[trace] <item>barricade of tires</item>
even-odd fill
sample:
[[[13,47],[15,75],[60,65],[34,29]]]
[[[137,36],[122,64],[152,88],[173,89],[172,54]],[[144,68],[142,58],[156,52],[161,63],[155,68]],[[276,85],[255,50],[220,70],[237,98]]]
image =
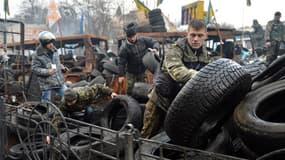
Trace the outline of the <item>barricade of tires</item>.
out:
[[[138,25],[136,29],[138,33],[139,32],[145,33],[156,32],[167,32],[166,25],[164,19],[162,15],[161,9],[157,8],[157,9],[150,10],[148,14],[149,24],[143,25]]]
[[[150,11],[148,15],[149,17],[149,23],[152,27],[152,31],[155,32],[164,32],[168,31],[166,29],[164,20],[162,14],[161,10],[157,8],[158,9],[154,9]]]
[[[284,129],[284,120],[283,115],[285,110],[282,98],[285,94],[284,78],[285,74],[284,69],[285,56],[281,56],[267,67],[264,63],[242,66],[228,59],[220,59],[211,63],[203,68],[195,77],[188,81],[178,94],[171,104],[165,120],[164,128],[172,143],[184,146],[235,156],[242,158],[255,159],[273,159],[277,157],[282,159],[285,158],[283,148],[285,148]]]
[[[44,104],[40,103],[33,103],[24,110],[18,110],[11,122],[16,129],[15,133],[20,135],[21,142],[12,147],[9,153],[10,158],[18,159],[23,157],[42,158],[45,152],[50,153],[49,149],[42,151],[41,148],[54,147],[53,154],[61,153],[72,159],[91,159],[95,157],[101,159],[115,158],[120,159],[141,159],[146,160],[163,158],[168,159],[218,159],[225,160],[252,159],[269,160],[285,158],[284,115],[284,103],[282,99],[285,94],[284,65],[285,58],[281,57],[265,69],[256,70],[252,74],[248,68],[228,59],[219,59],[209,64],[199,71],[197,75],[187,82],[170,105],[165,121],[163,129],[160,133],[148,140],[140,138],[139,132],[143,124],[144,105],[148,99],[148,94],[152,86],[144,83],[136,83],[132,96],[121,95],[114,98],[105,104],[98,118],[101,122],[95,125],[90,123],[82,122],[83,113],[77,113],[70,118],[61,116],[60,120],[63,124],[60,130],[55,129],[52,123],[56,120]],[[46,146],[45,139],[48,134],[52,135],[52,144]],[[91,76],[98,77],[100,72],[94,71]],[[258,87],[252,87],[256,82],[261,82]],[[43,146],[36,145],[38,141],[43,142]],[[135,157],[130,158],[131,154]]]

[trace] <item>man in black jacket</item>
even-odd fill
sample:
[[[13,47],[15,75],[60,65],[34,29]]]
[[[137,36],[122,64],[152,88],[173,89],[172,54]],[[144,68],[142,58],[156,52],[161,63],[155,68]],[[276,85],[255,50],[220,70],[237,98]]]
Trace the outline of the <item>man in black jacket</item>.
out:
[[[155,50],[154,52],[157,52],[159,48],[159,43],[151,38],[149,37],[138,37],[136,33],[136,25],[135,23],[131,23],[124,27],[124,30],[126,34],[126,41],[125,41],[120,48],[119,55],[119,83],[122,83],[124,80],[126,76],[127,78],[127,94],[130,95],[135,82],[145,82],[146,80],[146,73],[145,75],[146,68],[144,65],[142,60],[144,55],[148,52],[148,48],[151,48]]]

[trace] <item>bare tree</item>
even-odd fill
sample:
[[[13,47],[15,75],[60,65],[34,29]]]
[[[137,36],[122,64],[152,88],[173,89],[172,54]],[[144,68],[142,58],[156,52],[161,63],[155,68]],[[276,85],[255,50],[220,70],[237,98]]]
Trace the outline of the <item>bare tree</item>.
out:
[[[80,30],[80,19],[82,14],[84,15],[85,23],[85,33],[94,34],[100,36],[113,37],[112,22],[113,15],[115,15],[116,8],[119,6],[114,4],[112,0],[74,0],[72,1],[59,1],[58,7],[62,18],[61,17],[60,23],[62,34],[65,35],[78,34]],[[45,5],[40,2],[40,0],[28,0],[23,2],[22,7],[18,15],[16,15],[17,19],[22,21],[28,24],[46,24],[46,17],[48,13],[48,8],[45,1]]]
[[[77,8],[77,11],[75,6],[74,8],[74,2],[76,3],[77,1],[73,1],[73,3],[71,4],[67,2],[60,2],[59,7],[60,5],[59,10],[61,14],[61,21],[60,19],[62,33],[63,35],[67,35],[79,33],[79,13]]]
[[[109,36],[111,28],[111,20],[112,20],[110,11],[113,10],[110,4],[113,2],[110,0],[94,0],[92,1],[86,0],[81,2],[80,1],[77,5],[82,7],[80,8],[84,15],[87,23],[86,24],[86,32],[102,36],[102,35],[107,36]]]
[[[24,1],[22,2],[22,6],[19,13],[14,16],[18,18],[18,20],[20,20],[24,22],[24,23],[35,24],[41,24],[46,23],[46,21],[45,17],[47,14],[47,8],[43,8],[42,6],[44,6],[37,0],[27,0],[29,1]]]

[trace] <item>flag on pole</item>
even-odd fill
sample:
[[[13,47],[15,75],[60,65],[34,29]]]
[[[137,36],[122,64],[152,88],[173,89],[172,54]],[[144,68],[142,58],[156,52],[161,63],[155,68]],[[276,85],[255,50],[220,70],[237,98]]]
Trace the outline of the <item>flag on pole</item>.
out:
[[[139,10],[144,12],[145,16],[148,17],[148,12],[149,14],[150,9],[143,4],[140,0],[134,0],[136,5]]]
[[[61,16],[58,9],[57,2],[56,4],[55,0],[50,0],[50,2],[48,8],[47,23],[50,29],[59,19],[60,21],[61,17]]]
[[[211,0],[209,0],[209,2],[207,14],[205,21],[206,24],[209,24],[211,20],[212,17],[214,17],[214,12],[211,2]]]
[[[4,10],[5,14],[11,15],[10,14],[9,5],[9,1],[8,0],[4,0]]]
[[[251,6],[251,0],[247,0],[247,6]]]
[[[80,24],[80,34],[84,34],[85,32],[85,18],[83,12],[81,13]]]
[[[157,0],[157,6],[159,6],[163,1],[164,0]]]

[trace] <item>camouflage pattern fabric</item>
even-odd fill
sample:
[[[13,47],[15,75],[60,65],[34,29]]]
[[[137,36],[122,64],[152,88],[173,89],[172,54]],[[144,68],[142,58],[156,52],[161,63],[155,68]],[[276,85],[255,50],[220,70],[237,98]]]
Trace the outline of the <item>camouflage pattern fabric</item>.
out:
[[[279,21],[273,20],[271,21],[269,21],[266,26],[265,36],[265,40],[271,42],[271,46],[268,49],[266,59],[267,63],[269,64],[276,59],[279,51],[280,43],[282,41],[284,41],[285,37],[285,27],[283,23]]]
[[[284,31],[285,27],[283,23],[281,21],[271,20],[273,21],[269,21],[266,26],[265,35],[265,40],[268,41],[283,41],[285,39],[284,35],[285,37]]]
[[[159,72],[163,72],[171,77],[176,83],[180,83],[184,84],[190,79],[197,74],[198,70],[199,70],[207,64],[214,60],[210,57],[210,53],[203,47],[199,50],[194,53],[189,46],[186,38],[184,38],[175,45],[173,45],[169,48],[164,56],[162,67]],[[141,133],[143,138],[148,138],[154,135],[159,129],[163,123],[166,114],[169,106],[172,100],[172,99],[164,97],[160,94],[156,84],[155,85],[150,95],[149,101],[147,102],[145,111],[144,120],[144,125]]]
[[[77,87],[73,89],[78,93],[78,98],[75,104],[71,106],[67,106],[65,101],[63,98],[63,100],[59,107],[61,111],[66,112],[82,111],[83,110],[88,106],[93,105],[91,106],[96,106],[96,102],[97,104],[100,100],[110,96],[113,90],[104,85],[96,84],[95,85],[88,87]]]
[[[132,90],[134,86],[135,82],[145,82],[147,81],[147,77],[145,73],[139,74],[134,74],[128,73],[126,74],[127,78],[127,94],[130,95],[132,94]]]
[[[88,106],[97,107],[95,106],[100,106],[103,104],[104,104],[111,99],[112,89],[111,89],[104,85],[98,84],[94,84],[94,85],[86,87],[78,87],[74,88],[76,91],[78,95],[78,98],[75,104],[71,106],[67,106],[65,100],[63,99],[59,106],[59,108],[63,113],[64,115],[69,112],[73,112],[85,110]],[[55,119],[53,122],[53,123],[57,128],[60,133],[60,115],[59,113],[55,113]]]
[[[212,60],[210,56],[210,52],[207,51],[205,47],[204,47],[199,51],[193,52],[187,43],[187,39],[185,38],[175,44],[177,45],[172,45],[168,50],[169,52],[165,55],[162,68],[162,72],[164,72],[170,75],[175,81],[185,83],[194,76],[196,75],[197,71],[207,64]]]
[[[159,96],[156,91],[154,87],[153,89],[150,95],[151,95],[152,98],[146,103],[146,106],[144,116],[144,125],[142,130],[141,133],[142,138],[150,138],[159,132],[159,129],[162,127],[166,112],[159,107],[155,107],[158,105],[162,105],[160,104],[156,104],[161,102],[163,101],[158,101],[158,98]],[[169,106],[169,102],[164,102],[167,103],[168,103]]]

